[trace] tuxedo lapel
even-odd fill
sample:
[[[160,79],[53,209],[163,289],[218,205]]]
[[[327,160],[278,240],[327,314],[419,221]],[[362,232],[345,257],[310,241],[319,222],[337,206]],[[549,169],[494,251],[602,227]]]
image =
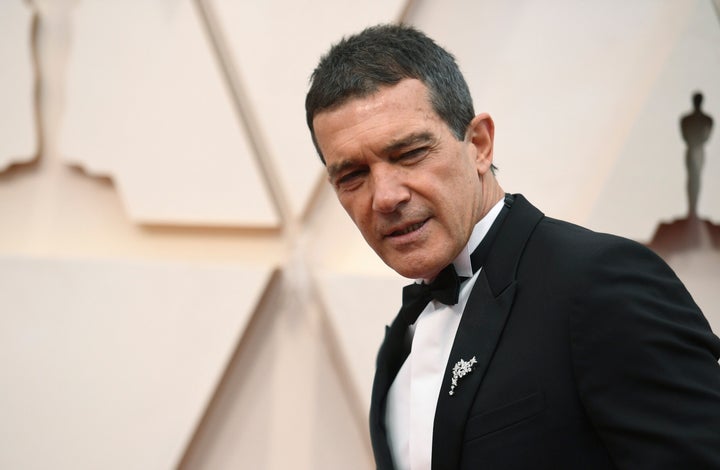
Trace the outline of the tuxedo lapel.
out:
[[[432,470],[459,468],[462,454],[463,437],[468,416],[509,316],[517,288],[516,277],[517,266],[525,245],[537,223],[542,219],[543,215],[520,195],[516,195],[515,200],[494,242],[485,264],[479,274],[464,311],[451,351],[437,404],[433,434]],[[458,379],[453,395],[449,394],[451,388],[454,366],[461,360],[470,361],[473,357],[475,361],[471,372]]]
[[[372,445],[378,470],[393,469],[392,459],[387,439],[386,428],[384,424],[387,394],[394,379],[409,353],[409,347],[406,346],[407,326],[399,315],[386,331],[386,336],[378,353],[376,368],[371,397],[370,418],[370,426]]]
[[[432,469],[455,469],[459,467],[465,424],[477,390],[481,383],[505,324],[515,295],[515,282],[511,283],[496,299],[493,295],[483,270],[479,275],[468,302],[473,307],[465,309],[453,345],[440,392],[435,416]],[[473,357],[476,362],[469,373],[457,379],[457,384],[452,395],[450,395],[453,368],[459,360],[470,361]]]

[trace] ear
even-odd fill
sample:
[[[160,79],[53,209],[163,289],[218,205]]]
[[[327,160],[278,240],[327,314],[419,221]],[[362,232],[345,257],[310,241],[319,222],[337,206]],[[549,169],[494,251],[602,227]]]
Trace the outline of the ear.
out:
[[[476,167],[478,172],[481,176],[490,170],[493,160],[494,130],[494,122],[488,113],[483,113],[474,117],[468,127],[466,139],[473,147],[476,157]]]

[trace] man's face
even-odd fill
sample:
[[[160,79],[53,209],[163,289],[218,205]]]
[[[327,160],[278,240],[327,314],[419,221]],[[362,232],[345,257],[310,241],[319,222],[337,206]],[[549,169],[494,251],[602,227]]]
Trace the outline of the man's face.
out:
[[[368,243],[386,264],[405,277],[431,279],[455,258],[466,243],[475,224],[483,216],[481,175],[490,170],[491,155],[479,155],[475,132],[460,142],[432,108],[425,85],[415,79],[406,79],[393,86],[385,87],[369,97],[352,99],[339,107],[318,113],[313,121],[316,138],[326,162],[329,180],[335,189],[340,202],[357,226]],[[487,137],[492,145],[492,128]],[[480,127],[487,129],[487,125],[481,122]]]

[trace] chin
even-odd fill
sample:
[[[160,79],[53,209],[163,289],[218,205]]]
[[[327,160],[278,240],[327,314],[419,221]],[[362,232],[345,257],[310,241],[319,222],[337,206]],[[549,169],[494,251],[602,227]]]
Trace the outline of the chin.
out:
[[[399,274],[404,277],[412,279],[432,279],[446,266],[453,260],[447,262],[443,261],[439,263],[435,262],[426,255],[413,260],[414,253],[404,255],[395,252],[392,257],[382,258],[387,265]]]
[[[429,279],[435,276],[429,273],[427,267],[409,266],[405,264],[392,263],[385,263],[392,269],[402,276],[411,279]]]

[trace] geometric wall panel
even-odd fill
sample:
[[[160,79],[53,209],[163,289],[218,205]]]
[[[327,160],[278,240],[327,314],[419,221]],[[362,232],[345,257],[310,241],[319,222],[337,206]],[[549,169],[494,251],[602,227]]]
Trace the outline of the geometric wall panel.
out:
[[[698,88],[706,94],[705,111],[720,120],[720,25],[710,0],[677,1],[663,0],[584,2],[565,0],[550,2],[481,0],[474,2],[417,2],[407,18],[456,55],[469,83],[478,112],[488,111],[496,123],[495,160],[500,169],[499,179],[506,191],[524,193],[549,215],[647,241],[661,219],[683,214],[686,209],[684,151],[678,124],[679,115],[690,111],[690,95]],[[719,180],[720,129],[715,129],[708,148],[704,182]],[[720,198],[716,184],[712,195],[709,182],[703,187],[701,213],[720,221]],[[646,177],[651,166],[653,178]]]
[[[229,90],[194,0],[177,0],[105,2],[98,0],[85,0],[72,9],[72,42],[66,74],[67,91],[60,149],[67,162],[80,165],[89,173],[112,177],[131,219],[141,223],[182,225],[275,227],[279,224],[278,215],[234,106]]]
[[[0,398],[0,469],[170,469],[176,466],[271,276],[273,269],[143,262],[94,261],[0,257],[0,369],[2,373]]]
[[[404,5],[404,0],[357,2],[348,0],[300,1],[270,0],[261,2],[224,0],[213,0],[208,2],[216,13],[239,77],[246,88],[246,95],[257,121],[262,141],[271,157],[293,214],[298,215],[303,212],[320,178],[322,165],[317,157],[305,124],[304,103],[309,78],[321,55],[343,36],[377,23],[397,21]]]
[[[384,337],[385,325],[389,325],[397,314],[402,302],[402,288],[413,281],[394,275],[373,276],[364,274],[350,274],[324,271],[318,274],[318,286],[332,329],[336,336],[338,346],[353,388],[360,399],[361,410],[365,413],[369,409],[371,392],[378,349]]]
[[[0,173],[11,164],[33,159],[36,145],[33,89],[35,81],[32,61],[31,40],[31,28],[33,11],[25,4],[19,0],[3,1],[0,5],[0,67],[2,71],[0,75]]]

